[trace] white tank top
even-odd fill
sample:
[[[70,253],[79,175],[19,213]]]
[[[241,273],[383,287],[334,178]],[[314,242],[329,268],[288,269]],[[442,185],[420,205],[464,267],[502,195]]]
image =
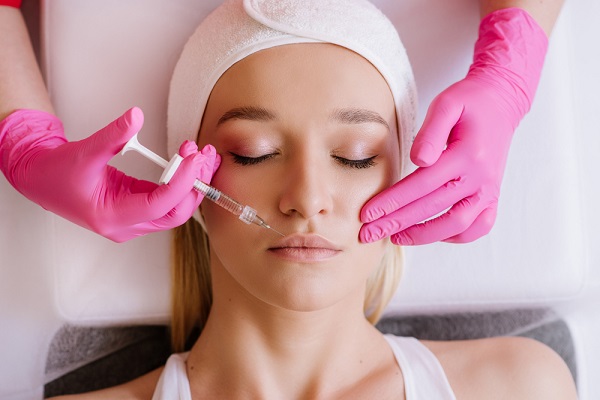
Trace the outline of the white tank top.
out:
[[[406,400],[452,400],[456,399],[441,365],[432,352],[415,338],[405,337],[399,337],[392,335],[384,335],[392,350],[403,374],[405,385]],[[157,384],[152,400],[192,400],[189,382],[187,375],[185,362],[189,353],[179,353],[170,356]]]

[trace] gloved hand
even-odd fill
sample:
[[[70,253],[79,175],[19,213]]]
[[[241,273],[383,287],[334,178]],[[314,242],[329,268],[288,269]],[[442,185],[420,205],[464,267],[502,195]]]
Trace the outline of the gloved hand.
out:
[[[458,243],[470,242],[488,233],[495,221],[502,178],[513,133],[523,116],[528,112],[537,87],[548,43],[547,35],[526,12],[518,7],[494,11],[481,21],[478,41],[475,46],[474,61],[466,77],[448,88],[434,99],[411,148],[411,160],[420,168],[399,182],[372,198],[363,208],[360,215],[363,224],[359,236],[362,242],[371,242],[389,236],[394,244],[416,245],[442,241]]]
[[[194,142],[185,142],[179,150],[186,156],[170,182],[160,186],[151,182],[135,179],[106,164],[143,125],[143,112],[138,108],[132,108],[107,126],[86,139],[69,143],[64,135],[62,122],[51,114],[33,110],[17,110],[0,123],[0,168],[12,185],[25,196],[48,210],[114,241],[121,242],[152,232],[169,229],[182,224],[189,218],[202,200],[202,195],[192,188],[196,178],[208,183],[221,162],[213,146],[207,146],[199,153]]]

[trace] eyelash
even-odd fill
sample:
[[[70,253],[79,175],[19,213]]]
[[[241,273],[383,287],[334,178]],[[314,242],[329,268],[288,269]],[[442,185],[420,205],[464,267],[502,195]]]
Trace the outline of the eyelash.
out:
[[[268,154],[257,157],[249,157],[243,156],[230,152],[231,156],[232,156],[235,163],[246,166],[247,165],[255,165],[267,160],[267,159],[271,158],[276,155],[274,154]]]
[[[343,166],[355,169],[364,169],[369,168],[375,165],[374,159],[378,156],[377,155],[363,159],[355,160],[347,159],[342,157],[336,156],[332,156],[335,160]],[[251,165],[255,165],[267,160],[275,156],[277,154],[268,154],[257,157],[249,157],[243,156],[230,152],[231,156],[232,156],[235,163],[246,166]]]
[[[364,169],[369,168],[375,165],[375,161],[373,160],[377,157],[376,155],[371,157],[363,159],[355,160],[347,159],[342,157],[336,156],[332,156],[337,162],[344,166],[356,169]]]

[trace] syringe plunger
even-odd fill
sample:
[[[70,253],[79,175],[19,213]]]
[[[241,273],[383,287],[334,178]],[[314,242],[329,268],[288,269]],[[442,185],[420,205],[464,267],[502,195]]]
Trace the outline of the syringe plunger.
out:
[[[239,219],[248,224],[253,223],[257,225],[271,230],[282,236],[285,235],[270,227],[262,218],[258,216],[256,210],[247,205],[245,206],[234,200],[217,189],[199,180],[195,180],[194,188],[204,195],[204,197],[239,217]],[[164,159],[142,145],[137,138],[137,133],[128,141],[121,151],[121,155],[130,150],[136,151],[165,169],[160,179],[160,183],[168,183],[184,158],[177,154],[168,162]]]

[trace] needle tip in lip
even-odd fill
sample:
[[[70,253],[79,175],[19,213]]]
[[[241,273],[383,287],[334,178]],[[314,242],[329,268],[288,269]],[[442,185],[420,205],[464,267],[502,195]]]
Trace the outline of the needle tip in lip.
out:
[[[280,236],[285,237],[285,235],[277,230],[273,228],[269,225],[265,223],[265,224],[262,225],[263,227],[272,231],[275,233],[279,234]]]
[[[285,235],[284,234],[269,226],[269,229],[283,237],[285,237]]]
[[[277,230],[273,228],[268,224],[267,223],[263,223],[259,226],[261,226],[280,235],[280,236],[284,237],[286,236]]]
[[[285,235],[273,228],[263,219],[257,215],[256,216],[255,214],[254,219],[252,222],[258,225],[274,232],[275,233],[279,234],[280,236],[285,237]]]

